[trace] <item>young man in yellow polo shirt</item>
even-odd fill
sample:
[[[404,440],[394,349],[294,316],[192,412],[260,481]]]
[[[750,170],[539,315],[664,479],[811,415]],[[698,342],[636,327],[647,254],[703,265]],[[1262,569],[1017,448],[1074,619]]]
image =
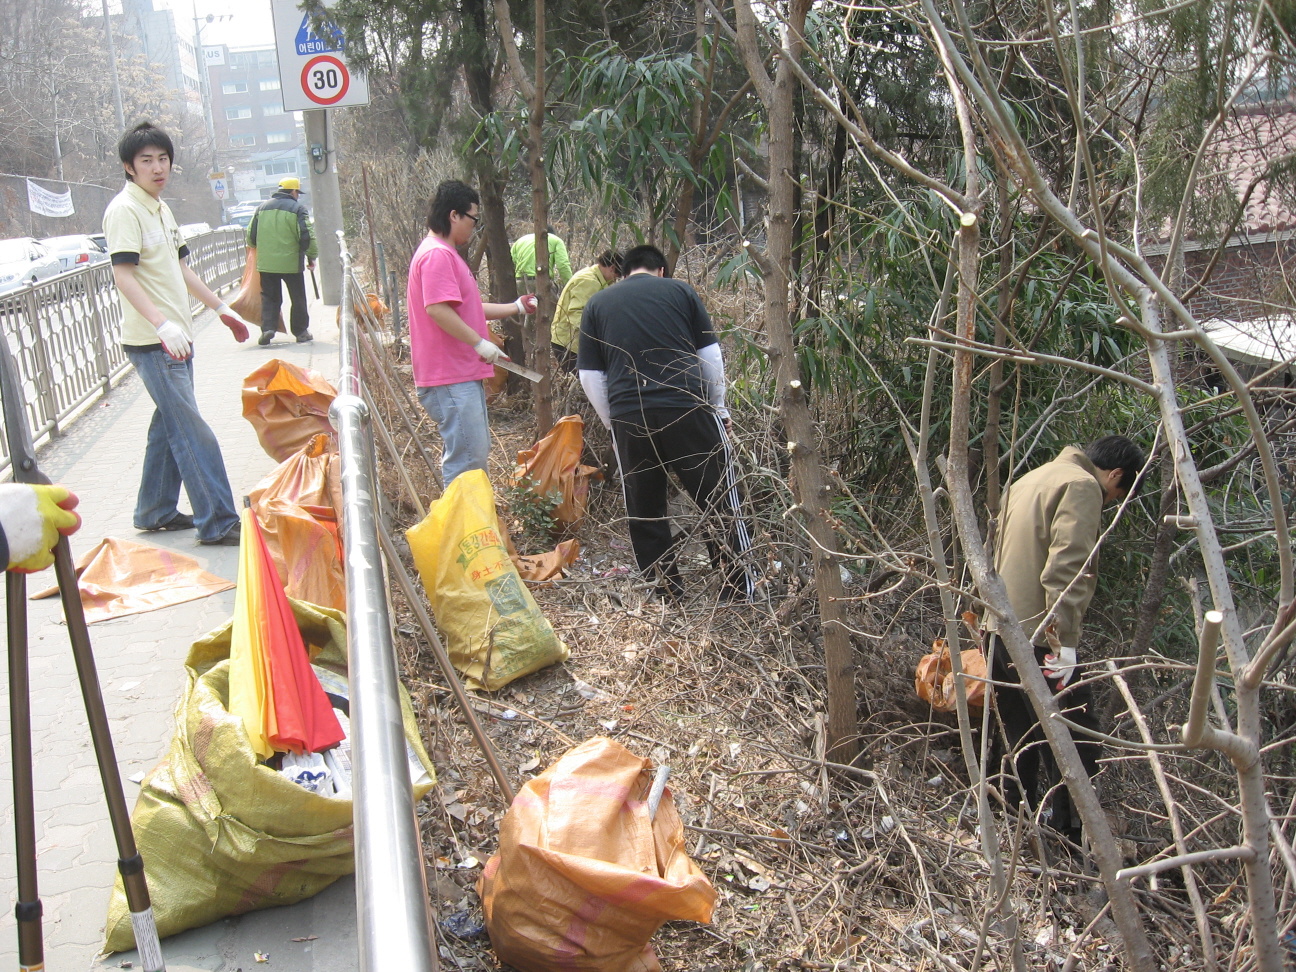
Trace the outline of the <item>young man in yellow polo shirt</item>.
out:
[[[172,171],[174,149],[168,134],[146,121],[123,135],[118,147],[127,182],[125,188],[110,203],[104,215],[104,228],[122,310],[122,346],[156,406],[148,432],[142,476],[134,516],[134,526],[144,531],[195,529],[200,544],[238,546],[239,519],[217,438],[199,413],[194,394],[192,343],[194,334],[189,295],[215,311],[239,343],[248,340],[248,324],[213,293],[184,261],[189,252],[170,209],[161,197]],[[177,503],[183,483],[194,515],[178,512]]]

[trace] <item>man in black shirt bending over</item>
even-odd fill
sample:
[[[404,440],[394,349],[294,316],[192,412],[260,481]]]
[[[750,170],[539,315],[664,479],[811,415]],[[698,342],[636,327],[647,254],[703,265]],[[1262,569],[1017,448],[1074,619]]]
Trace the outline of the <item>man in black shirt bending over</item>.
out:
[[[679,599],[684,591],[676,559],[680,536],[673,536],[668,515],[668,470],[675,473],[707,520],[721,522],[723,539],[718,546],[724,600],[753,599],[755,582],[747,559],[751,536],[739,513],[739,494],[728,440],[729,414],[723,403],[726,386],[722,353],[708,315],[696,292],[684,282],[665,277],[666,260],[658,248],[646,245],[633,248],[624,257],[625,280],[592,296],[583,311],[578,357],[579,378],[601,421],[611,430],[621,470],[631,541],[640,571],[659,574],[658,594]]]

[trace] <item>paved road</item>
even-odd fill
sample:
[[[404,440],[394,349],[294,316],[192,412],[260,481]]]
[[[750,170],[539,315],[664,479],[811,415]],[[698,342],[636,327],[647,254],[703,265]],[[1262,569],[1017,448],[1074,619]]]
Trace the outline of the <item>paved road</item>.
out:
[[[33,733],[39,854],[39,886],[45,913],[46,968],[52,972],[82,972],[140,962],[132,952],[96,960],[115,870],[115,850],[58,599],[30,602]],[[184,681],[183,660],[191,642],[232,615],[233,590],[169,609],[94,625],[90,628],[128,802],[133,804],[138,788],[128,777],[151,769],[165,752],[173,729],[172,711]],[[237,571],[237,547],[197,547],[192,532],[139,535],[130,522],[152,403],[133,373],[40,454],[41,467],[53,479],[67,484],[80,495],[84,526],[72,541],[77,556],[106,535],[139,540],[193,554],[210,572],[233,580]],[[353,883],[347,878],[315,899],[296,906],[228,920],[163,941],[169,969],[232,972],[236,968],[320,972],[355,968]],[[269,348],[234,344],[212,314],[205,314],[195,347],[199,406],[219,437],[236,499],[274,468],[240,411],[242,377],[273,355],[317,370],[334,379],[337,369],[335,309],[312,307],[314,344],[298,345],[281,335]],[[0,718],[0,871],[9,894],[0,916],[0,967],[16,967],[16,936],[11,906],[16,897],[8,721]],[[31,578],[29,590],[52,584],[52,571]],[[7,671],[0,670],[0,699],[7,699]],[[257,965],[252,951],[269,953],[271,965]],[[309,943],[291,943],[291,937],[319,936]]]

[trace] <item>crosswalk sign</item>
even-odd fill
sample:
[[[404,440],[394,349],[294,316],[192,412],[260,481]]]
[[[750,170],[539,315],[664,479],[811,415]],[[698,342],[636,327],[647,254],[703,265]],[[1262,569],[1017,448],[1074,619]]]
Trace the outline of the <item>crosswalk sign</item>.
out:
[[[311,14],[307,13],[303,15],[295,36],[295,45],[298,55],[308,56],[342,50],[343,44],[343,36],[339,28],[330,20],[324,20],[325,36],[321,37],[316,33],[311,22]]]

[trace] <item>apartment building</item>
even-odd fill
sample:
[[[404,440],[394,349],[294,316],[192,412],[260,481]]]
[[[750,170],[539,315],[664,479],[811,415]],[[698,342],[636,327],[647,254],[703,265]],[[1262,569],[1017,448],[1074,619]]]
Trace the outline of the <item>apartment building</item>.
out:
[[[284,176],[297,176],[302,181],[303,199],[309,206],[309,167],[300,113],[284,112],[275,47],[232,49],[222,45],[218,47],[204,47],[204,58],[207,64],[213,126],[215,130],[217,166],[225,172],[232,191],[225,201],[226,207],[268,199]]]

